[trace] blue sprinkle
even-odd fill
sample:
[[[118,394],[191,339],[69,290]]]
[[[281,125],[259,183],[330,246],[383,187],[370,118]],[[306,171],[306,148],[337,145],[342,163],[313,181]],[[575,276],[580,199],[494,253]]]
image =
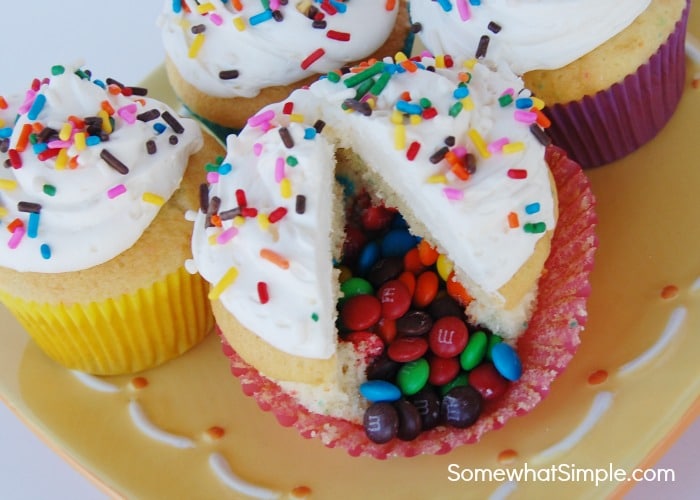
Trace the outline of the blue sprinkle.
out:
[[[469,91],[468,87],[464,86],[460,86],[455,89],[453,93],[453,97],[456,99],[461,99],[466,97],[469,95]]]
[[[534,214],[540,211],[541,207],[539,202],[535,202],[529,204],[525,206],[525,212],[528,214]]]
[[[481,4],[481,0],[469,0],[471,5],[476,6],[480,6]]]
[[[44,143],[36,143],[32,145],[33,152],[37,155],[48,149],[48,144]]]
[[[446,12],[450,12],[452,9],[452,5],[450,1],[451,0],[437,0],[437,1],[443,9]]]
[[[32,120],[36,120],[39,114],[43,108],[46,102],[46,98],[44,94],[40,94],[36,96],[36,97],[27,115],[28,119]]]
[[[225,163],[221,165],[220,165],[218,169],[218,173],[221,175],[226,175],[231,172],[233,166],[229,163]]]
[[[347,8],[346,4],[344,3],[339,2],[335,0],[330,0],[330,4],[340,13],[345,13]]]
[[[250,25],[256,25],[269,20],[272,19],[272,11],[270,10],[265,10],[265,11],[250,17],[249,20]]]
[[[33,212],[29,214],[29,217],[27,231],[27,236],[30,238],[36,238],[37,236],[39,223],[40,215],[41,214]]]
[[[174,13],[180,13],[181,11],[181,0],[173,0],[172,3],[172,8]]]
[[[519,109],[528,109],[532,108],[534,104],[532,99],[528,97],[529,98],[518,98],[515,102],[516,107]]]
[[[102,88],[102,89],[106,89],[107,86],[106,83],[98,79],[97,79],[93,81],[94,84]]]
[[[309,127],[305,129],[304,134],[304,139],[310,140],[315,138],[315,137],[317,133],[316,129],[312,127]]]
[[[404,100],[399,100],[396,104],[396,108],[400,111],[407,114],[420,115],[423,111],[420,105],[410,103]]]
[[[51,258],[51,250],[48,244],[42,244],[40,248],[41,254],[44,259],[47,260]]]
[[[91,135],[93,136],[88,136],[86,139],[86,145],[89,146],[93,146],[97,145],[101,143],[101,140],[99,136]]]
[[[153,125],[154,130],[159,134],[162,134],[166,129],[167,128],[165,124],[158,122]]]
[[[9,127],[4,127],[6,128],[0,128],[0,139],[4,138],[8,138],[11,137],[13,129]]]

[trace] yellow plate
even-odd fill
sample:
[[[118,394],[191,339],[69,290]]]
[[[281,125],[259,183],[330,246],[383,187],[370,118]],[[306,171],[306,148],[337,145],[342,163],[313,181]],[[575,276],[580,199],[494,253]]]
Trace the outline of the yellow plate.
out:
[[[696,194],[700,181],[700,142],[697,137],[700,91],[689,84],[676,115],[656,139],[620,162],[588,172],[598,201],[600,245],[592,278],[588,325],[576,356],[543,403],[526,416],[509,421],[503,429],[489,434],[478,444],[461,447],[447,455],[383,461],[352,458],[342,450],[324,448],[319,441],[302,439],[293,429],[284,428],[243,394],[214,335],[183,357],[137,377],[81,378],[55,365],[35,347],[5,309],[0,309],[0,398],[53,447],[112,494],[143,498],[232,498],[273,493],[292,498],[456,498],[496,496],[518,498],[620,495],[635,483],[610,478],[611,468],[627,471],[652,465],[675,437],[700,414],[700,378],[697,367],[700,350],[700,200]],[[154,96],[173,102],[161,69],[147,83]],[[498,469],[521,471],[527,482],[477,480],[502,473]],[[690,24],[699,28],[699,15]]]

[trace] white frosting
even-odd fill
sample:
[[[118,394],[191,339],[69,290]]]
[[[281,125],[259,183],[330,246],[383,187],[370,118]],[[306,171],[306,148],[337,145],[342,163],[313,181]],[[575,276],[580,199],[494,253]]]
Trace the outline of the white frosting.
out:
[[[52,77],[36,91],[30,89],[19,108],[20,116],[14,127],[9,146],[10,151],[21,149],[21,136],[25,125],[47,127],[62,131],[72,116],[82,119],[96,116],[106,101],[113,110],[113,130],[106,141],[82,147],[78,134],[85,132],[87,127],[75,127],[65,141],[54,137],[46,145],[59,155],[42,161],[41,154],[31,143],[19,154],[21,168],[0,168],[0,223],[3,229],[0,244],[0,265],[20,271],[55,273],[82,270],[105,262],[131,247],[156,216],[161,206],[178,187],[190,156],[202,146],[201,128],[192,120],[176,118],[184,129],[180,134],[169,126],[161,114],[166,111],[176,117],[173,109],[153,99],[136,96],[114,95],[92,81],[81,78],[68,69],[63,74]],[[128,167],[128,173],[124,174],[111,167],[100,156],[104,149]],[[39,216],[18,209],[20,201],[40,205]],[[135,116],[155,108],[161,116],[151,121],[141,121]],[[19,234],[5,230],[16,218],[23,222]],[[32,112],[33,104],[45,97],[45,103],[35,118]],[[146,143],[153,140],[157,149],[155,154],[148,154]],[[70,158],[77,158],[77,166],[71,169]],[[172,136],[177,137],[177,145],[169,143]],[[160,133],[153,127],[162,127],[164,131]],[[38,221],[35,232],[30,229]]]
[[[518,74],[537,69],[555,69],[565,66],[594,49],[627,27],[649,4],[651,0],[621,0],[612,2],[608,0],[484,0],[478,5],[473,5],[467,0],[411,0],[410,11],[412,22],[421,24],[419,36],[424,45],[435,53],[461,54],[470,57],[475,56],[481,36],[489,36],[489,42],[486,58],[496,61],[506,61]],[[501,27],[500,31],[495,33],[487,27],[492,21]],[[449,5],[447,12],[442,5]]]
[[[244,480],[238,476],[232,471],[228,462],[224,456],[218,452],[214,452],[209,457],[209,465],[222,482],[227,486],[233,490],[243,494],[248,497],[263,500],[271,500],[281,498],[281,493],[276,491],[272,490],[256,485]]]
[[[82,383],[89,388],[99,392],[114,393],[121,391],[119,387],[102,379],[99,377],[75,370],[69,371]]]
[[[283,103],[268,106],[255,116],[238,137],[229,136],[227,162],[233,168],[211,185],[209,198],[221,198],[220,213],[237,208],[236,189],[246,191],[247,205],[266,215],[282,206],[288,215],[264,230],[252,217],[236,229],[232,220],[205,229],[207,217],[200,211],[194,224],[193,255],[200,274],[215,286],[215,296],[242,324],[279,349],[302,357],[325,358],[334,353],[336,340],[332,283],[331,242],[333,147],[326,138],[356,151],[384,181],[403,197],[457,267],[488,294],[499,299],[498,290],[530,256],[542,233],[525,232],[526,225],[541,223],[548,229],[554,228],[554,209],[543,145],[536,139],[528,124],[514,120],[516,105],[501,106],[497,98],[509,88],[518,91],[522,82],[508,70],[492,71],[480,63],[470,70],[469,97],[475,108],[450,117],[449,112],[458,100],[452,94],[467,71],[460,63],[449,69],[407,71],[387,59],[383,73],[391,75],[370,116],[343,110],[340,105],[357,91],[344,85],[350,73],[338,84],[325,78],[289,96],[286,115]],[[397,149],[394,140],[397,126],[391,120],[394,110],[404,90],[410,92],[412,105],[427,97],[438,115],[411,125],[405,117],[406,143]],[[431,163],[430,158],[449,135],[456,138],[452,153],[464,149],[476,155],[477,170],[468,180],[459,180],[445,159]],[[474,128],[488,145],[505,137],[512,144],[523,143],[524,150],[510,153],[495,151],[483,159],[469,136]],[[283,269],[260,257],[260,249],[271,249],[289,261],[289,269]],[[304,135],[319,118],[328,123],[321,134],[305,140]],[[270,301],[262,304],[256,289],[258,282],[266,282]],[[287,127],[295,144],[287,149],[280,135],[281,127]],[[407,159],[407,148],[414,140],[422,144],[414,160]],[[306,212],[295,213],[295,196],[306,195]],[[518,214],[520,227],[509,228],[508,213]],[[508,175],[514,170],[527,173],[526,179],[515,179]],[[291,197],[282,196],[282,182],[289,182]],[[276,166],[290,155],[299,164]],[[539,202],[539,211],[528,214],[524,207]],[[232,278],[231,267],[236,268],[235,280],[226,282],[222,277]],[[437,176],[444,178],[442,183],[428,182]],[[422,64],[432,65],[436,61],[426,57]]]
[[[256,17],[272,11],[263,9],[261,1],[241,0],[242,11],[237,10],[234,1],[225,2],[214,0],[198,3],[206,5],[205,14],[198,13],[196,2],[190,0],[181,2],[189,6],[189,13],[184,8],[175,13],[172,0],[166,0],[159,24],[166,53],[176,66],[181,76],[192,85],[209,95],[221,97],[254,97],[262,88],[293,83],[313,74],[323,73],[370,55],[385,42],[393,28],[398,14],[399,2],[388,12],[385,0],[356,0],[330,3],[346,10],[332,14],[324,11],[318,2],[293,0],[284,5],[277,5],[276,10],[283,16],[280,22],[270,19],[256,24]],[[319,9],[327,26],[313,29],[312,20],[297,7],[305,3]],[[323,55],[306,68],[302,68],[302,62],[319,49],[323,49]],[[240,73],[235,79],[221,79],[219,73],[235,69]],[[333,32],[347,33],[351,37],[346,41],[335,40],[327,35]],[[202,26],[206,29],[197,36],[192,31],[192,26]],[[192,43],[201,43],[199,50],[191,57]],[[241,23],[242,31],[237,28],[235,22]],[[276,0],[270,0],[272,9]],[[194,42],[198,36],[201,42]]]

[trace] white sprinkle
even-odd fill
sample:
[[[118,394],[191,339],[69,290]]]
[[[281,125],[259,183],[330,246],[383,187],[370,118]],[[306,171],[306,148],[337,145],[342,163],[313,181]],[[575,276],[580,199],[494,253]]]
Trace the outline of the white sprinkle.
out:
[[[595,397],[589,412],[579,426],[563,439],[557,443],[541,452],[533,458],[533,462],[540,463],[547,461],[554,456],[569,450],[579,443],[594,426],[611,406],[613,399],[613,393],[604,391],[598,393]]]
[[[213,452],[209,458],[209,463],[211,467],[224,484],[234,490],[251,497],[264,500],[270,499],[271,500],[280,498],[280,493],[275,491],[258,486],[245,481],[233,473],[225,457],[217,452]]]
[[[189,274],[194,275],[198,273],[198,268],[195,261],[192,259],[189,259],[185,260],[184,265],[185,269]]]
[[[129,401],[129,413],[136,427],[147,436],[153,439],[177,448],[194,448],[195,444],[191,439],[184,437],[175,435],[161,429],[155,425],[149,420],[140,404],[136,401]]]

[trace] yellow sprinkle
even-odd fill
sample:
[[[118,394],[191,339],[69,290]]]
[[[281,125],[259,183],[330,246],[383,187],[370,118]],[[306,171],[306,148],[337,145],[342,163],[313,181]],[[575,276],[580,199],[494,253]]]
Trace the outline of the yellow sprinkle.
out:
[[[198,33],[194,38],[192,43],[189,49],[188,56],[190,58],[196,58],[204,42],[205,37],[204,33]]]
[[[66,141],[70,139],[70,137],[72,130],[72,124],[68,122],[64,124],[59,132],[59,137],[62,141]]]
[[[165,202],[164,198],[154,193],[149,192],[145,192],[142,197],[142,199],[144,202],[153,204],[158,206],[162,206]]]
[[[4,207],[0,207],[0,219],[3,218],[8,215],[8,210]]]
[[[101,118],[102,120],[102,128],[104,132],[108,134],[112,133],[112,127],[111,123],[109,119],[109,115],[105,110],[101,110],[97,112],[97,116]]]
[[[207,239],[209,245],[211,246],[215,246],[218,244],[217,239],[220,233],[216,232],[218,233],[211,234]]]
[[[439,275],[446,282],[453,268],[453,264],[444,254],[440,254],[437,259],[436,264],[436,268]]]
[[[396,110],[393,110],[393,111],[390,118],[391,123],[398,125],[403,123],[403,115],[400,111]]]
[[[405,149],[406,145],[406,133],[404,124],[400,124],[395,126],[394,141],[394,145],[396,150],[401,150]]]
[[[245,217],[238,215],[240,216],[235,216],[232,222],[235,227],[240,227],[244,225],[246,221],[245,218]]]
[[[77,151],[81,151],[85,149],[86,147],[86,137],[85,132],[79,132],[74,135],[74,144],[75,146]]]
[[[504,145],[502,149],[502,153],[509,154],[521,151],[525,149],[525,144],[520,141],[516,141],[518,142],[509,143]]]
[[[0,128],[4,128],[5,127],[5,123],[6,123],[1,117],[0,120]]]
[[[436,174],[427,178],[426,181],[427,182],[431,184],[446,184],[447,180],[444,174]]]
[[[368,97],[365,102],[367,103],[371,110],[376,108],[376,99],[373,97]]]
[[[405,61],[409,59],[408,58],[405,53],[401,52],[397,52],[394,57],[394,59],[396,63],[400,63]]]
[[[411,125],[416,125],[420,124],[423,120],[422,116],[417,114],[413,114],[409,116],[409,121]]]
[[[7,179],[0,179],[0,189],[9,191],[13,190],[17,188],[17,182],[13,180]]]
[[[445,62],[444,55],[436,55],[435,58],[435,67],[438,68],[444,68],[445,66]]]
[[[235,281],[238,276],[238,269],[232,266],[224,275],[219,281],[210,291],[208,295],[210,300],[214,300],[218,299],[225,290]]]
[[[245,23],[241,17],[237,17],[233,19],[233,23],[237,30],[240,31],[244,31],[246,26],[245,27]]]
[[[300,122],[300,123],[304,121],[304,115],[299,113],[293,113],[289,115],[289,118],[291,122]]]
[[[477,130],[473,128],[469,130],[468,134],[482,158],[489,158],[492,154],[488,151],[486,143],[483,138]]]
[[[474,104],[472,99],[471,96],[468,96],[463,98],[459,101],[462,103],[463,107],[462,109],[465,111],[470,111],[474,109]]]
[[[285,178],[281,180],[280,185],[280,194],[282,197],[286,199],[291,198],[292,194],[292,188],[291,183],[288,178]]]
[[[545,104],[543,100],[533,96],[534,97],[531,97],[533,104],[536,109],[541,110],[545,107]]]
[[[473,58],[464,61],[463,66],[468,69],[473,69],[475,66],[477,62],[477,59]]]
[[[257,221],[259,225],[262,230],[268,230],[268,229],[270,225],[269,219],[267,215],[260,212],[257,216]]]
[[[210,2],[206,2],[208,3],[201,4],[197,6],[197,10],[199,14],[205,14],[210,12],[216,10],[216,7]]]
[[[68,163],[68,156],[66,148],[62,148],[59,152],[56,158],[55,166],[56,170],[64,170],[66,167]]]

